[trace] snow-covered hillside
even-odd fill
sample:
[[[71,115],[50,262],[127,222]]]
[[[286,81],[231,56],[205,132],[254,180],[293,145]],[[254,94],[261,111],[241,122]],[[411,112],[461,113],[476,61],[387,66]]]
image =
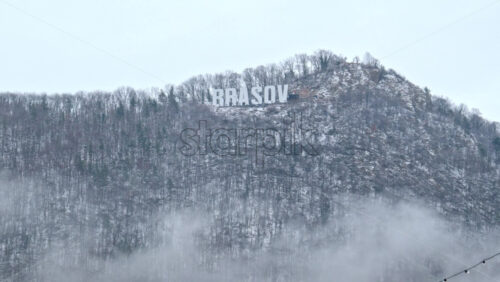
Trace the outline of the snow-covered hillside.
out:
[[[433,281],[462,266],[439,256],[446,252],[461,262],[475,257],[464,244],[473,245],[478,254],[495,245],[500,215],[500,134],[497,124],[482,119],[479,113],[457,106],[416,86],[394,71],[385,69],[372,59],[366,63],[351,62],[322,50],[313,56],[301,55],[277,65],[245,70],[242,74],[231,73],[196,77],[179,86],[147,92],[124,88],[111,93],[81,93],[73,95],[26,95],[3,93],[0,97],[0,170],[0,278],[12,281],[240,281]],[[288,84],[294,97],[286,103],[255,107],[216,107],[204,104],[210,87],[236,87],[242,78],[247,85]],[[184,130],[199,128],[204,121],[205,131],[229,136],[229,143],[203,144],[190,148],[182,137]],[[336,272],[342,280],[331,279]],[[492,269],[489,275],[500,275]],[[358,262],[363,271],[354,267]]]

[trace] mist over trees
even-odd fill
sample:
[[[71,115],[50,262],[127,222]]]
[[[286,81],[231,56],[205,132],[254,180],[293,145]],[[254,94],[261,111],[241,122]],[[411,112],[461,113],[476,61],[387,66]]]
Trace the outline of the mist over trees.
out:
[[[290,281],[299,263],[288,261],[280,254],[269,269],[258,260],[273,261],[273,252],[289,252],[303,258],[305,269],[292,279],[306,282],[317,264],[309,262],[322,256],[310,245],[326,243],[334,261],[346,246],[339,244],[355,237],[363,227],[343,224],[342,220],[356,213],[352,206],[383,199],[382,215],[402,203],[418,202],[434,214],[417,224],[443,217],[450,225],[462,227],[464,233],[476,238],[492,237],[500,219],[500,135],[497,124],[483,119],[479,112],[432,95],[430,90],[417,87],[393,70],[387,70],[369,54],[361,64],[358,59],[351,62],[328,51],[321,50],[312,55],[300,54],[281,63],[246,69],[240,74],[231,72],[193,77],[180,85],[146,91],[123,87],[111,93],[103,92],[51,95],[0,93],[0,278],[9,281],[50,281],[50,273],[40,276],[51,264],[55,273],[70,269],[77,279],[120,280],[110,274],[110,269],[120,269],[121,260],[153,260],[163,252],[173,252],[158,267],[174,267],[167,273],[150,269],[133,279],[147,281],[176,281],[189,279],[189,266],[214,275],[213,281],[220,281],[226,266],[240,281]],[[298,115],[304,127],[314,129],[320,154],[313,157],[305,154],[265,156],[255,148],[242,156],[223,156],[212,154],[187,156],[179,153],[180,133],[186,128],[197,128],[200,120],[205,120],[210,128],[281,128],[297,122]],[[239,87],[242,78],[247,85],[290,84],[290,92],[299,97],[286,103],[259,107],[215,108],[207,104],[210,88]],[[422,266],[405,281],[422,281],[430,276],[439,279],[456,265],[442,259],[432,260],[432,251],[417,260]],[[390,254],[390,263],[377,273],[383,282],[408,272],[408,257]],[[292,249],[280,248],[284,237],[297,241]],[[476,242],[484,251],[490,244],[479,238]],[[346,271],[343,276],[351,280],[356,270]],[[370,281],[367,274],[359,277],[360,281]],[[231,271],[240,268],[242,277]],[[181,256],[184,249],[193,255]],[[197,215],[185,217],[186,211]],[[412,226],[402,229],[411,233]],[[467,235],[453,242],[462,242]]]

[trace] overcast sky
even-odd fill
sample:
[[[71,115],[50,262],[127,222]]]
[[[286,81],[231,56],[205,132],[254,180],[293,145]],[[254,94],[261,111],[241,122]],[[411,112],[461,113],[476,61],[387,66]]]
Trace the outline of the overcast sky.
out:
[[[486,118],[500,122],[500,1],[441,0],[397,1],[352,0],[346,1],[274,1],[268,0],[228,1],[102,0],[70,1],[66,0],[0,0],[0,91],[59,93],[98,90],[113,90],[120,86],[131,86],[135,88],[161,87],[168,83],[178,84],[194,75],[232,70],[237,71],[262,64],[277,63],[297,53],[311,53],[318,49],[328,49],[349,59],[357,55],[361,57],[367,51],[381,60],[382,64],[395,70],[419,86],[428,86],[433,94],[449,97],[456,104],[464,103],[471,108],[478,108]]]

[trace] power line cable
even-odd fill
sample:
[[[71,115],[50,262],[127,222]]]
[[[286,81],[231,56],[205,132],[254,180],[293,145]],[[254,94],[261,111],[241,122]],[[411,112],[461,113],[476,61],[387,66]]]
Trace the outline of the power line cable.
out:
[[[352,211],[359,215],[366,216],[372,219],[377,222],[384,222],[372,214],[366,213],[359,209],[353,209],[334,199],[331,199],[332,202],[337,204],[343,207],[347,211]],[[419,239],[419,238],[408,232],[406,232],[397,229],[393,231],[396,231],[401,235],[423,246],[427,245]],[[466,274],[465,270],[469,270],[466,272],[469,273],[471,269],[476,267],[479,265],[483,264],[483,262],[491,259],[499,255],[500,253],[496,254],[483,260],[477,264],[472,267],[469,267],[459,273],[455,273],[455,274],[444,279],[449,279],[459,275],[460,274]],[[462,265],[466,266],[466,264],[458,260],[451,256],[441,253],[441,257],[449,261],[454,261]],[[494,281],[500,281],[492,277],[488,274],[478,270],[476,272],[484,276],[489,279],[491,279]],[[449,281],[447,280],[442,280],[439,282],[445,281]],[[431,275],[426,273],[429,277]]]
[[[442,32],[452,26],[468,18],[472,17],[472,16],[485,10],[500,2],[500,0],[496,0],[485,5],[469,13],[464,15],[459,18],[454,20],[435,30],[402,46],[388,54],[380,58],[381,60],[392,56],[426,39],[436,35]]]
[[[489,257],[484,259],[477,263],[471,266],[466,268],[462,271],[460,271],[447,277],[442,280],[438,281],[441,282],[446,282],[453,278],[458,277],[456,276],[464,275],[470,273],[471,270],[480,266],[481,265],[486,264],[486,262],[493,259],[498,256],[500,256],[500,252],[497,253]]]
[[[11,3],[4,0],[0,0],[4,4],[21,13],[30,17],[35,20],[40,22],[49,27],[63,34],[68,37],[73,39],[81,43],[91,47],[96,50],[124,64],[146,75],[159,81],[164,84],[168,84],[162,78],[118,56],[76,35],[54,24],[47,21],[42,18],[27,11]]]

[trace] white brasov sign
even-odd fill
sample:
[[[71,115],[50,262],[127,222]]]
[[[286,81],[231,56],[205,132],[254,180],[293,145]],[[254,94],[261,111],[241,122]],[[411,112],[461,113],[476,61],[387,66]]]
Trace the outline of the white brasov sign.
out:
[[[250,92],[243,82],[239,89],[235,88],[217,89],[210,89],[210,95],[212,99],[212,104],[215,106],[234,106],[255,105],[279,103],[285,103],[288,99],[288,85],[281,85],[255,86],[251,87]]]

